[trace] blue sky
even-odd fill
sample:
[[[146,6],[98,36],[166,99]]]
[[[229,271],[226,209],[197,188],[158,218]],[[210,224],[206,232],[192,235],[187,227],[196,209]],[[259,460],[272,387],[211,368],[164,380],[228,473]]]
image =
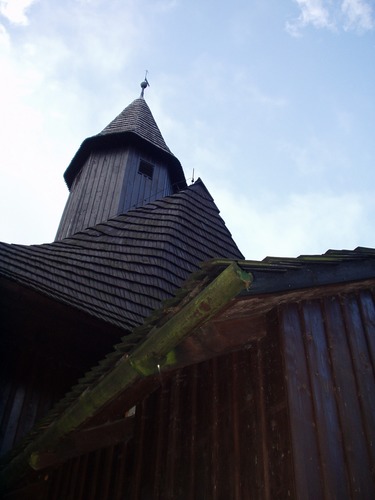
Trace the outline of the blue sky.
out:
[[[199,0],[0,0],[0,132],[1,142],[0,183],[2,190],[0,201],[0,241],[29,244],[53,241],[68,193],[62,175],[82,140],[102,130],[126,105],[139,96],[141,83],[147,68],[150,85],[146,92],[146,99],[169,147],[182,163],[187,178],[201,177],[214,198],[228,227],[247,259],[261,259],[267,255],[288,256],[322,253],[329,248],[352,249],[359,245],[375,247],[374,189],[375,59],[375,0],[234,0],[230,2]]]

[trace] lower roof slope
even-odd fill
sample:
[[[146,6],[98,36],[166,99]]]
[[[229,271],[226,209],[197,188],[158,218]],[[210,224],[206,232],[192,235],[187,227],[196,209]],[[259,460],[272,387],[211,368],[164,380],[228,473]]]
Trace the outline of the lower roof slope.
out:
[[[139,325],[154,309],[158,308],[163,300],[170,298],[190,273],[198,269],[200,262],[213,258],[243,259],[242,255],[233,240],[213,200],[202,182],[198,181],[179,193],[151,203],[76,234],[69,238],[49,244],[26,246],[0,243],[0,276],[16,281],[33,289],[127,330]]]

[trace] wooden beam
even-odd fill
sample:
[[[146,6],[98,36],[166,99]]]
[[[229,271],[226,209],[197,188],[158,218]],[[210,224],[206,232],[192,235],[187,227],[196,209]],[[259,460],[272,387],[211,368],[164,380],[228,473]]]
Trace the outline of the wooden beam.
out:
[[[135,417],[125,417],[125,418],[99,426],[86,429],[72,433],[66,439],[56,446],[53,452],[46,451],[38,454],[38,460],[34,460],[34,469],[38,470],[57,465],[70,459],[93,451],[99,449],[115,445],[121,442],[126,442],[133,436],[135,423]]]

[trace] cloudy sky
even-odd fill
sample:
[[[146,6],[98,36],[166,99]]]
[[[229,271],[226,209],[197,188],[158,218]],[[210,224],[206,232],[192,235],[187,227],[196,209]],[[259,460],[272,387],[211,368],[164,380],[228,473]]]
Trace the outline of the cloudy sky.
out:
[[[374,140],[375,112],[375,1],[368,0],[96,0],[0,0],[0,214],[0,241],[29,244],[53,241],[68,193],[62,175],[83,139],[101,131],[126,105],[139,96],[141,82],[147,68],[150,85],[146,93],[146,99],[169,147],[182,163],[187,179],[201,177],[214,198],[227,225],[247,259],[261,259],[267,255],[292,256],[325,252],[329,248],[375,247]]]

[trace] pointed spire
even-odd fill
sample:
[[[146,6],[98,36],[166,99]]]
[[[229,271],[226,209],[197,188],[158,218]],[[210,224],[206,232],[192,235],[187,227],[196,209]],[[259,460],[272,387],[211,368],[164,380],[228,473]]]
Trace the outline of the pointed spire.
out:
[[[140,98],[144,98],[144,92],[147,87],[150,86],[150,85],[147,79],[148,70],[146,70],[145,77],[144,81],[140,84],[140,85],[142,89],[141,93]]]

